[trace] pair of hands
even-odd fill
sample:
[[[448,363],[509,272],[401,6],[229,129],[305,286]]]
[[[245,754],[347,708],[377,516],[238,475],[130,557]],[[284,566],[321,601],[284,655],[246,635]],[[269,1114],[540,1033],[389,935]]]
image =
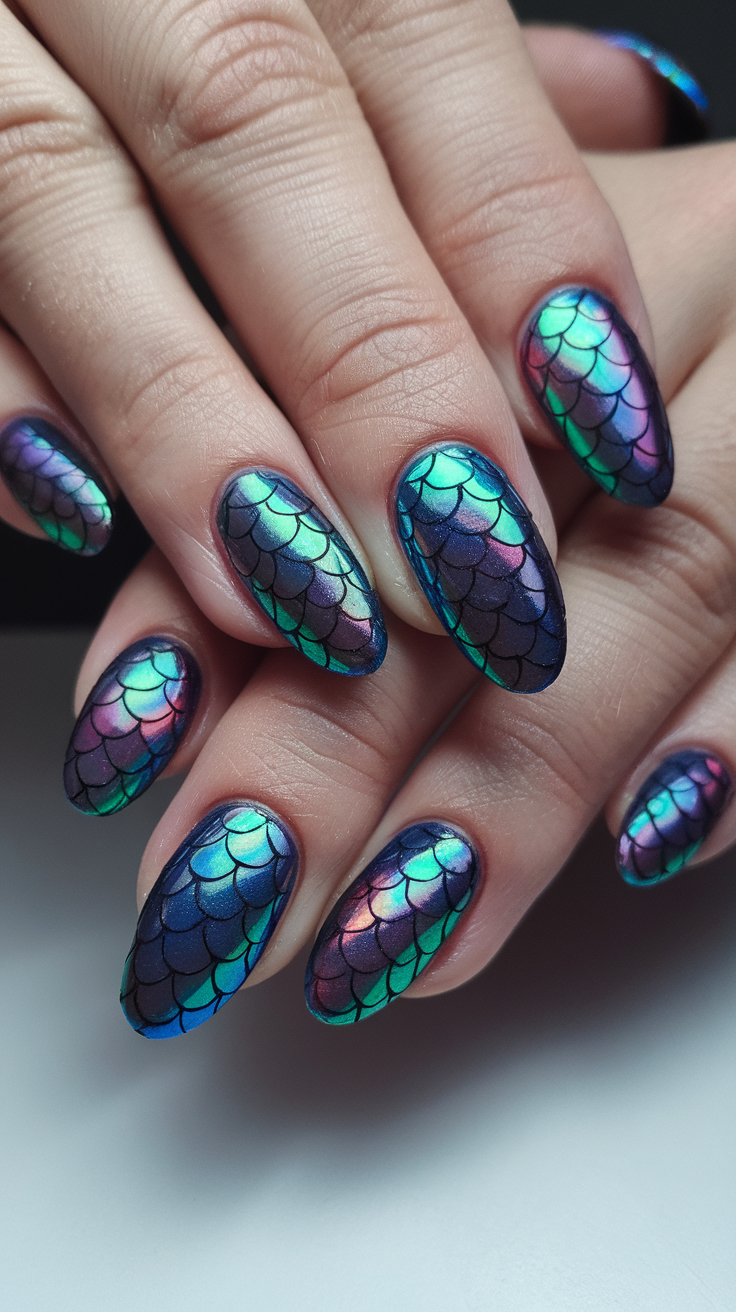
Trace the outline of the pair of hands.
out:
[[[4,11],[4,183],[0,231],[1,312],[23,342],[2,342],[5,412],[43,415],[127,494],[167,558],[155,551],[120,591],[80,673],[80,701],[119,651],[154,633],[178,640],[202,670],[201,699],[171,768],[194,767],[143,856],[142,895],[190,829],[224,799],[252,798],[286,822],[302,858],[294,894],[285,875],[256,980],[279,969],[312,934],[341,886],[396,833],[428,817],[448,823],[473,840],[483,874],[469,911],[413,991],[441,992],[482,967],[565,859],[605,799],[614,829],[636,788],[672,749],[701,746],[731,765],[733,730],[727,715],[733,670],[732,424],[728,381],[733,360],[733,154],[730,147],[589,161],[597,189],[534,79],[517,27],[504,5],[458,5],[438,14],[425,5],[296,6],[150,4],[103,4],[23,5],[51,55]],[[556,683],[533,697],[516,697],[486,682],[401,787],[412,761],[476,681],[473,668],[442,636],[393,534],[390,504],[396,477],[418,451],[453,438],[482,452],[507,472],[553,550],[552,506],[561,538],[557,564],[569,614],[569,657]],[[552,287],[572,283],[605,290],[653,353],[677,440],[678,480],[664,507],[641,511],[602,498],[558,449],[520,382],[516,341],[531,308]],[[233,576],[212,519],[220,490],[236,470],[255,465],[279,469],[303,489],[372,570],[390,614],[388,657],[370,678],[339,680],[291,651],[259,652],[280,641]],[[570,76],[587,60],[626,108],[617,139],[609,112],[605,147],[654,145],[664,126],[664,99],[643,65],[587,36],[535,33],[530,42],[539,70],[574,132]],[[161,235],[131,156],[218,295],[233,331],[283,410],[274,406],[193,296]],[[653,338],[619,230],[604,195],[621,222],[651,317]],[[711,854],[733,840],[728,817],[710,842]],[[2,512],[21,528],[28,524],[9,496]],[[540,444],[532,464],[519,433]]]

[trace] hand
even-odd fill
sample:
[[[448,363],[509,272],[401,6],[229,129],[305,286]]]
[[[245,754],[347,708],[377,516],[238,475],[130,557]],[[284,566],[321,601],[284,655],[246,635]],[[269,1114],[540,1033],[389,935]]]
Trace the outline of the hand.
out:
[[[143,1032],[164,1035],[202,1023],[251,969],[253,983],[280,969],[312,934],[336,896],[394,836],[428,819],[453,828],[458,879],[452,897],[424,921],[426,952],[409,953],[404,970],[353,973],[350,948],[335,953],[335,922],[330,912],[310,981],[310,1002],[324,1020],[351,1021],[382,1006],[417,969],[427,965],[411,992],[432,993],[458,985],[486,963],[574,847],[595,812],[609,799],[608,818],[617,830],[629,799],[665,760],[698,748],[706,766],[686,762],[694,801],[684,845],[669,818],[655,855],[661,875],[705,836],[701,855],[713,855],[734,840],[736,816],[724,813],[729,790],[721,786],[736,769],[730,693],[734,679],[733,537],[730,508],[734,452],[731,395],[736,287],[731,276],[736,150],[727,146],[589,162],[618,210],[652,316],[663,384],[671,406],[679,455],[678,480],[669,502],[647,516],[597,497],[570,514],[562,533],[559,562],[574,638],[567,667],[555,685],[536,698],[514,698],[484,683],[401,788],[401,778],[425,741],[469,686],[469,667],[452,651],[437,678],[442,640],[424,638],[399,622],[392,623],[389,655],[381,671],[340,697],[327,673],[301,670],[293,653],[270,654],[212,733],[146,851],[139,888],[145,898],[166,861],[170,862],[147,903],[126,983],[126,1013]],[[208,872],[186,848],[183,872],[175,854],[189,832],[214,812],[205,849],[228,853],[222,872],[233,871],[223,802],[255,799],[244,818],[253,831],[269,822],[264,807],[287,832],[281,866],[271,863],[267,920],[252,913],[247,945],[237,916],[239,974],[215,968],[217,944],[207,928],[219,917],[198,914],[196,927],[162,932],[157,918],[175,879],[191,894]],[[108,657],[153,624],[183,640],[204,663],[208,638],[185,595],[172,593],[164,577],[150,615],[144,612],[148,563],[121,593],[81,673],[85,691]],[[207,696],[215,698],[231,674],[215,659],[206,678]],[[553,479],[565,480],[564,456],[546,456]],[[452,939],[438,950],[431,940],[458,920]],[[146,974],[145,945],[162,970],[157,980]],[[355,940],[358,964],[372,966],[365,941]],[[391,946],[391,899],[383,899],[388,926],[383,946]],[[468,891],[474,894],[466,915],[454,915]],[[249,874],[247,860],[236,869],[245,890]],[[172,922],[182,904],[170,899]],[[404,880],[388,880],[403,893]]]
[[[539,691],[556,677],[564,659],[564,622],[549,548],[554,551],[553,523],[519,431],[549,444],[556,399],[544,383],[543,334],[522,332],[536,304],[562,283],[593,288],[584,305],[615,320],[620,350],[636,364],[629,398],[647,407],[646,433],[632,414],[573,444],[579,459],[614,494],[648,505],[665,497],[671,475],[668,431],[653,377],[635,337],[598,290],[615,302],[649,351],[652,337],[617,224],[535,81],[517,26],[502,0],[438,14],[431,8],[355,9],[285,0],[254,11],[245,4],[219,5],[141,0],[129,5],[70,0],[51,7],[29,0],[22,10],[47,43],[44,50],[6,7],[0,11],[4,72],[3,201],[0,213],[1,310],[28,350],[7,339],[7,371],[15,383],[3,441],[6,472],[49,528],[48,496],[62,488],[55,531],[83,550],[97,550],[110,522],[105,468],[122,487],[206,617],[235,638],[267,645],[289,640],[319,663],[348,674],[371,673],[381,661],[386,641],[368,563],[384,600],[404,621],[435,633],[448,626],[473,664],[515,691]],[[396,481],[436,443],[448,440],[474,448],[491,509],[484,540],[488,563],[468,606],[448,605],[422,558],[412,480],[398,485],[404,553],[394,531]],[[230,323],[285,413],[275,408],[195,299],[171,256],[149,201],[151,192],[218,294]],[[284,542],[278,527],[295,499],[301,514],[297,538]],[[542,406],[537,410],[519,375],[519,336],[527,374]],[[266,541],[255,542],[250,530],[267,499]],[[516,598],[498,619],[498,577]],[[53,477],[32,478],[49,455]],[[87,454],[75,466],[70,440]]]

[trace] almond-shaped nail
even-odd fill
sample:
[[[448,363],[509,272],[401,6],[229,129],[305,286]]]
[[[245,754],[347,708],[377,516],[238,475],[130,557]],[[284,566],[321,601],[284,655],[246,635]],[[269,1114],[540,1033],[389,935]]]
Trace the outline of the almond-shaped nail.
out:
[[[329,1024],[342,1025],[354,1023],[384,1008],[405,990],[431,962],[470,905],[479,883],[480,865],[477,853],[465,835],[449,824],[429,821],[404,828],[372,861],[340,898],[320,930],[308,964],[305,984],[307,1007],[317,1018]]]
[[[388,641],[378,598],[358,560],[340,534],[310,498],[284,475],[265,468],[244,469],[230,480],[221,498],[216,521],[228,557],[239,579],[288,641],[315,663],[337,673],[352,676],[374,673],[383,661]]]
[[[502,470],[474,448],[460,444],[449,444],[423,451],[402,474],[397,490],[396,507],[399,538],[416,576],[435,613],[464,655],[487,676],[508,690],[521,693],[537,693],[554,681],[563,666],[566,649],[565,611],[559,581],[549,553],[527,509]]]
[[[544,416],[585,472],[610,495],[628,504],[643,507],[657,507],[670,492],[674,469],[672,445],[666,412],[653,372],[636,336],[613,304],[598,292],[584,287],[567,287],[554,291],[534,312],[522,341],[521,362],[525,379]]]
[[[617,862],[620,873],[628,883],[641,886],[660,882],[679,872],[692,858],[713,829],[731,797],[731,777],[725,765],[715,756],[701,750],[686,749],[667,757],[644,782],[625,815],[618,840]]]
[[[118,655],[104,671],[83,706],[70,739],[64,770],[64,783],[67,797],[78,810],[90,815],[108,815],[123,809],[144,792],[171,761],[196,711],[201,687],[200,671],[192,655],[182,646],[165,637],[153,636],[137,641]]]
[[[60,431],[46,420],[31,415],[13,419],[0,433],[0,472],[14,497],[52,540],[61,547],[82,556],[97,555],[108,542],[113,527],[113,512],[110,496],[102,480],[83,456]]]
[[[142,1035],[155,1040],[183,1034],[204,1023],[232,997],[260,959],[283,914],[296,879],[298,863],[296,842],[285,824],[269,809],[253,802],[241,801],[219,805],[197,824],[164,867],[141,912],[132,948],[126,961],[121,989],[121,1004],[127,1021]]]

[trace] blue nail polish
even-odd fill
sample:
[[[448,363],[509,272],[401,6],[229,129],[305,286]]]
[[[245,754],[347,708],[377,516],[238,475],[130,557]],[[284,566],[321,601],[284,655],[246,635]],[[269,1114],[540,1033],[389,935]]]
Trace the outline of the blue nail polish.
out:
[[[465,656],[488,677],[510,691],[534,693],[546,688],[559,674],[565,658],[566,634],[564,605],[557,575],[548,551],[525,506],[501,469],[472,447],[452,443],[420,453],[400,478],[396,501],[399,538],[417,578],[437,616]]]
[[[193,1030],[214,1015],[243,984],[263,954],[285,910],[296,879],[298,863],[297,846],[286,825],[267,807],[243,801],[223,804],[213,809],[191,832],[164,867],[141,912],[133,944],[126,962],[121,989],[121,1004],[127,1020],[138,1033],[153,1039],[172,1037]]]

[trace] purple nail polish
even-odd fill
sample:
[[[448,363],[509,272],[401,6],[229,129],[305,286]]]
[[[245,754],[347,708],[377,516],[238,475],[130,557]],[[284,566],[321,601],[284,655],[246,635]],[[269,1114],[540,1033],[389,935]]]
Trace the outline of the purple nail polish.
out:
[[[599,293],[584,287],[567,287],[552,292],[534,312],[522,342],[521,361],[524,377],[544,416],[585,472],[610,495],[632,506],[653,507],[660,504],[670,492],[674,469],[672,445],[666,413],[654,374],[637,338],[613,304]]]
[[[104,548],[112,532],[113,513],[109,494],[99,476],[63,434],[46,420],[31,415],[13,419],[0,433],[0,472],[16,499],[53,541],[67,550],[83,556],[96,555]]]
[[[91,815],[108,815],[123,809],[144,792],[172,759],[193,718],[198,702],[201,684],[199,668],[188,650],[167,638],[155,636],[135,642],[114,659],[100,677],[86,701],[73,730],[64,767],[64,781],[67,797],[77,809]]]

